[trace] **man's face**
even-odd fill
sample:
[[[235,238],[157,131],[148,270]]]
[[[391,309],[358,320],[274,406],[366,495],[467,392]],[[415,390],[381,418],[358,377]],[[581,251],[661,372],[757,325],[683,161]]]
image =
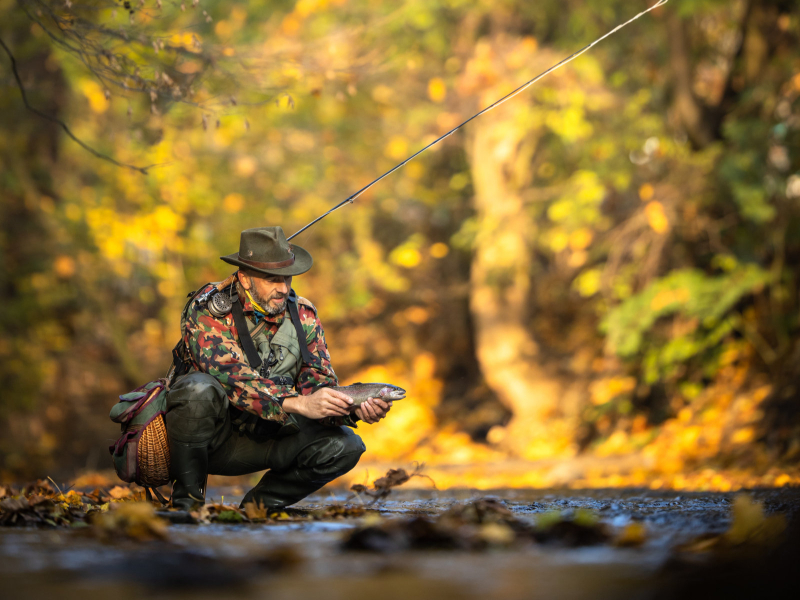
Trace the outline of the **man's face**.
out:
[[[271,315],[275,315],[279,314],[285,310],[288,295],[291,289],[292,277],[274,276],[269,275],[257,276],[249,276],[239,271],[239,279],[243,287],[249,291],[255,301]]]

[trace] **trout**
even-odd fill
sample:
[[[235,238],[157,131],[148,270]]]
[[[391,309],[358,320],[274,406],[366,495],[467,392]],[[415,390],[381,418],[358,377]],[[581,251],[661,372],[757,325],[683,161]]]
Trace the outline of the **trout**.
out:
[[[369,398],[378,398],[385,401],[389,401],[400,400],[405,398],[406,391],[400,387],[384,383],[363,383],[360,382],[345,386],[332,386],[331,389],[344,393],[354,400],[351,408],[357,407]]]

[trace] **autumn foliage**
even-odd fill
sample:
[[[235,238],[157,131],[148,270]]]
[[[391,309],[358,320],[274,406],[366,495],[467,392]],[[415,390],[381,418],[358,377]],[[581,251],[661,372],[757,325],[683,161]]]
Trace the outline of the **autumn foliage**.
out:
[[[635,486],[719,489],[800,483],[799,357],[800,171],[800,12],[791,2],[672,1],[501,108],[482,117],[295,240],[313,254],[316,266],[293,286],[317,305],[341,382],[389,381],[409,391],[384,422],[358,428],[368,447],[365,465],[424,462],[439,486]],[[91,148],[148,174],[99,159],[69,139],[58,125],[27,111],[4,54],[0,103],[2,337],[0,341],[0,479],[9,480],[108,468],[106,448],[116,432],[106,415],[116,396],[167,371],[186,293],[230,273],[218,257],[235,251],[242,228],[275,224],[294,231],[473,113],[648,5],[629,1],[299,0],[295,2],[135,2],[125,10],[119,2],[0,2],[0,37],[14,55],[30,104],[62,121]],[[356,469],[347,484],[361,483],[365,473]]]

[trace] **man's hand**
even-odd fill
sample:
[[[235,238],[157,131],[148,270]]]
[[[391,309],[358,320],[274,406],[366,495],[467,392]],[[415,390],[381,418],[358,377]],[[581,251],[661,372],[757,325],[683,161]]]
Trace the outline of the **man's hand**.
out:
[[[377,398],[370,398],[361,404],[354,412],[363,422],[370,424],[376,423],[383,418],[384,418],[393,405],[393,401],[387,401]]]
[[[326,387],[322,387],[310,395],[285,398],[283,408],[286,413],[296,413],[311,419],[319,419],[328,417],[345,416],[349,414],[353,401],[350,397],[345,394]]]

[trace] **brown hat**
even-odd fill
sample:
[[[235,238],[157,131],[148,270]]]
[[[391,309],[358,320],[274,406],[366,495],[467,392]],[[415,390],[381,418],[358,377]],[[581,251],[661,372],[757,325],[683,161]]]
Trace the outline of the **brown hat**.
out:
[[[314,262],[311,255],[301,247],[289,244],[280,226],[248,229],[241,233],[239,253],[220,257],[227,263],[269,275],[288,276],[299,275],[309,270]]]

